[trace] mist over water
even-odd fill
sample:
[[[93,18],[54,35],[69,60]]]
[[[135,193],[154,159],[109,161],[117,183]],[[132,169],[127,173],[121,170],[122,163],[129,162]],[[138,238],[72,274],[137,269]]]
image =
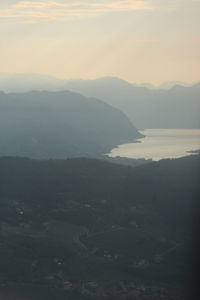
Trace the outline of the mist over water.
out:
[[[120,145],[112,150],[109,154],[110,157],[118,157],[116,156],[124,157],[133,158],[140,159],[138,158],[152,159],[156,161],[167,158],[177,158],[182,157],[187,155],[191,155],[190,151],[200,150],[200,129],[146,129],[141,131],[140,131],[145,137],[138,140],[138,143],[131,143]]]

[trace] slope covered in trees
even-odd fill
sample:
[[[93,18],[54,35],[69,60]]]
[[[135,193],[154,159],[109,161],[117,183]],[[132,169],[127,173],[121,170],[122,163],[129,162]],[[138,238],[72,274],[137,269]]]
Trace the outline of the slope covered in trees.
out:
[[[11,292],[8,287],[11,283],[16,295],[21,295],[21,299],[35,287],[35,292],[43,290],[43,300],[49,299],[46,295],[46,288],[57,289],[58,299],[63,299],[63,293],[70,299],[119,299],[123,298],[128,299],[180,299],[184,284],[186,288],[190,285],[191,270],[189,266],[192,262],[191,257],[195,258],[192,247],[197,216],[199,189],[198,184],[200,159],[198,155],[173,160],[165,160],[134,168],[112,164],[104,161],[88,159],[80,159],[40,161],[20,158],[0,158],[0,218],[1,222],[0,273],[0,280],[1,284],[0,293],[7,300]],[[38,297],[32,299],[40,299],[41,291]]]

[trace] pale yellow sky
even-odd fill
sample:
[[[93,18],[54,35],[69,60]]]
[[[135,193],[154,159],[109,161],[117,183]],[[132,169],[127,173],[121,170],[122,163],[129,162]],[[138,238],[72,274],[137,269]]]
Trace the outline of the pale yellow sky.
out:
[[[115,76],[137,83],[148,82],[159,84],[165,81],[177,80],[188,82],[200,81],[200,0],[195,0],[82,0],[29,1],[9,0],[1,0],[0,9],[0,72],[33,72],[52,75],[64,78],[76,78],[91,79],[104,76]]]

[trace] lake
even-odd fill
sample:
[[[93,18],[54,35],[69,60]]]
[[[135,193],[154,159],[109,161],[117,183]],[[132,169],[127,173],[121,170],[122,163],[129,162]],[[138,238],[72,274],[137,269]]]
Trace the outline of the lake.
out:
[[[200,149],[200,129],[146,129],[141,131],[140,131],[145,137],[139,140],[135,143],[122,144],[112,150],[108,155],[110,157],[117,157],[117,156],[130,158],[134,158],[139,159],[139,158],[152,159],[156,161],[167,158],[177,158],[192,154],[187,151],[194,151]]]

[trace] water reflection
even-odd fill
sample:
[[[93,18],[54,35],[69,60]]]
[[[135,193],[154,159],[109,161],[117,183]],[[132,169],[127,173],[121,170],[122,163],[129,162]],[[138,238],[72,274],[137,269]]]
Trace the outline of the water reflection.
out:
[[[189,151],[194,151],[200,149],[200,129],[147,129],[140,132],[146,136],[138,141],[138,143],[132,143],[120,145],[112,150],[109,154],[110,157],[116,157],[116,156],[132,158],[139,158],[152,159],[156,161],[165,158],[176,158],[188,155],[190,155]]]

